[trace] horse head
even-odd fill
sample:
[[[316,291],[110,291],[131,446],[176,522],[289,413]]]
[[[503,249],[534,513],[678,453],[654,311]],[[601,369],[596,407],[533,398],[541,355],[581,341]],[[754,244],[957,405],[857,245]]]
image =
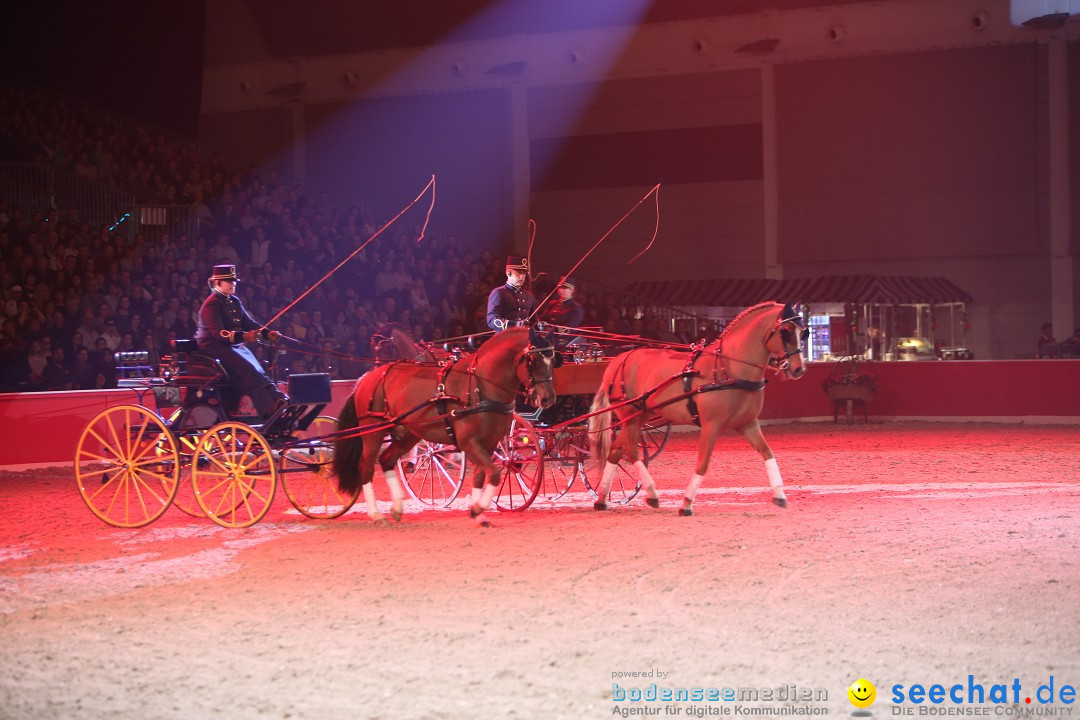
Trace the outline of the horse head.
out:
[[[519,377],[526,386],[528,399],[545,409],[551,407],[556,399],[553,381],[554,368],[561,364],[561,355],[557,353],[550,337],[545,337],[530,327],[528,344],[523,353],[523,363],[519,363]],[[524,366],[526,377],[521,377],[521,366]]]
[[[530,328],[522,327],[512,327],[494,334],[481,344],[474,357],[478,377],[488,379],[492,384],[492,390],[500,389],[516,394],[517,382],[525,386],[529,401],[545,409],[555,403],[556,396],[553,385],[553,369],[559,361],[552,343]],[[514,385],[514,390],[510,391],[510,385]]]
[[[806,372],[803,364],[801,343],[806,341],[809,331],[805,327],[801,316],[789,303],[784,305],[777,315],[772,329],[766,338],[765,345],[769,352],[769,365],[782,372],[790,379],[798,379]]]
[[[382,364],[399,360],[412,361],[434,361],[434,357],[431,352],[418,344],[404,328],[400,323],[392,322],[379,327],[371,336],[371,350],[377,364]]]

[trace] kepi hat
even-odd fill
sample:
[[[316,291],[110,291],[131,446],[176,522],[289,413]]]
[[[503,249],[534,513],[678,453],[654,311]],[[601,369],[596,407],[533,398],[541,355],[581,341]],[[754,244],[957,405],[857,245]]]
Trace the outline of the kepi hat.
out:
[[[565,276],[558,282],[558,287],[567,287],[571,289],[575,289],[576,285],[576,280],[571,276]]]
[[[209,279],[210,281],[229,280],[238,280],[236,273],[236,269],[235,265],[227,264],[222,265],[215,265],[212,273]]]
[[[508,269],[524,271],[528,271],[528,262],[527,258],[521,256],[511,255],[507,257],[506,268]]]

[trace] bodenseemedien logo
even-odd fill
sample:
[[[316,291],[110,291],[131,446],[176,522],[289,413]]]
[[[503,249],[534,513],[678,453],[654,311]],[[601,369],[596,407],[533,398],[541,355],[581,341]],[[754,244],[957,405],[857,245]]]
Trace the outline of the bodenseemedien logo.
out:
[[[655,682],[642,686],[611,682],[612,713],[624,717],[635,715],[674,715],[699,718],[710,716],[828,716],[828,709],[823,704],[828,701],[828,689],[804,687],[789,683],[773,687],[682,685],[659,684]],[[612,673],[613,678],[621,677],[626,673]]]

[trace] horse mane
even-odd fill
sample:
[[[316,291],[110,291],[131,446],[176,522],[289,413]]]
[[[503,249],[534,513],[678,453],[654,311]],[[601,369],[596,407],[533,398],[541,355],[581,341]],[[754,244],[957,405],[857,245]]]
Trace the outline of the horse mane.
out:
[[[434,356],[426,347],[417,342],[401,323],[395,322],[388,322],[379,327],[372,335],[372,348],[377,360],[384,361],[402,360],[415,361],[434,361]],[[395,355],[406,351],[412,357],[380,357],[380,351],[384,342],[390,344]],[[376,338],[383,338],[380,342],[376,343]],[[409,350],[404,350],[407,345]]]
[[[524,333],[528,334],[529,329],[525,327],[512,327],[496,333],[481,345],[476,352],[478,357],[488,352],[496,352],[506,343],[517,340],[515,336]]]
[[[391,338],[393,330],[398,330],[407,335],[411,336],[408,330],[402,323],[395,321],[389,321],[377,327],[372,334],[374,336],[379,336],[387,338]]]
[[[778,303],[774,301],[766,301],[750,307],[749,307],[736,316],[732,321],[727,324],[724,330],[717,339],[717,342],[722,341],[727,335],[738,323],[751,314],[755,314],[760,311],[765,309],[775,307]]]

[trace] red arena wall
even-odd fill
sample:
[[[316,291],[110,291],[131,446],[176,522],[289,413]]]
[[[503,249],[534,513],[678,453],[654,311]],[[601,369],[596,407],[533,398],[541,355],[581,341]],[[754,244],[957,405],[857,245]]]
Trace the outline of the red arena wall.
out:
[[[1080,423],[1080,360],[1015,360],[1011,361],[975,361],[860,363],[860,370],[876,376],[878,389],[867,409],[871,419],[991,420],[1013,422],[1041,422]],[[0,394],[0,466],[70,462],[81,431],[95,414],[110,406],[139,403],[135,392],[127,389],[121,390]],[[832,419],[834,408],[821,385],[833,370],[833,364],[809,364],[807,374],[799,381],[783,381],[770,374],[762,419],[771,421]],[[333,382],[333,400],[326,412],[335,416],[356,381],[345,380]],[[152,393],[145,396],[152,407]]]

